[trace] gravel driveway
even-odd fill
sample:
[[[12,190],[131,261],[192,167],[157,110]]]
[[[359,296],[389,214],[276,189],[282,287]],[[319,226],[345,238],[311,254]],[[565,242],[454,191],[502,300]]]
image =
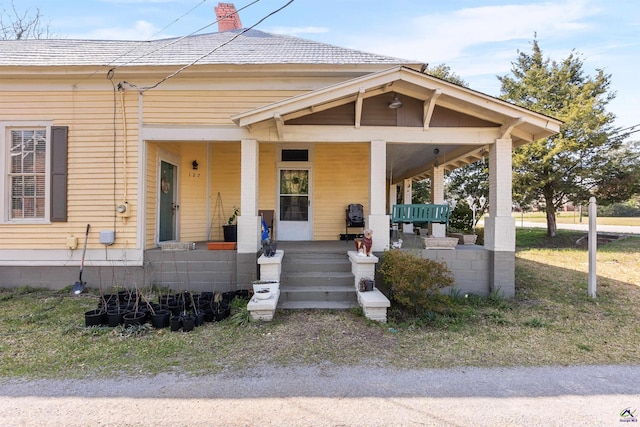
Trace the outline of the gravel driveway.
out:
[[[428,370],[404,371],[373,367],[337,367],[329,365],[320,367],[270,368],[253,369],[247,372],[196,377],[164,374],[153,377],[120,378],[105,380],[40,380],[0,379],[0,418],[5,426],[354,426],[438,425],[447,426],[599,426],[626,425],[640,418],[640,366],[605,366],[565,367]]]

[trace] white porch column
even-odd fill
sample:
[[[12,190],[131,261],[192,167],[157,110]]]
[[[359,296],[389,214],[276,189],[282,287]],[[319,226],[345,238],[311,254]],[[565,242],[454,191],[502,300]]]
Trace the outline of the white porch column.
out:
[[[255,254],[259,249],[261,244],[260,239],[260,218],[257,214],[258,188],[258,174],[259,146],[256,140],[241,140],[241,210],[238,219],[238,233],[237,252]]]
[[[490,277],[491,291],[498,291],[505,297],[513,297],[515,293],[515,221],[511,214],[512,208],[512,139],[499,139],[489,147],[489,217],[485,219],[485,228],[484,247],[491,252]]]
[[[444,168],[439,166],[433,168],[431,172],[431,204],[444,204]],[[431,224],[430,234],[435,237],[446,237],[446,224]]]
[[[403,204],[412,204],[412,179],[404,179],[403,184]],[[405,233],[411,234],[415,231],[413,229],[413,224],[409,223],[405,223],[407,224],[402,224],[402,232]]]
[[[392,212],[393,208],[393,207],[396,203],[397,199],[398,189],[397,185],[393,184],[390,184],[389,193],[389,201],[388,212]]]
[[[389,232],[390,219],[386,212],[386,141],[379,140],[375,140],[370,142],[370,189],[369,191],[370,211],[367,222],[367,227],[373,230],[373,245],[372,250],[379,252],[389,248],[389,243],[390,239]]]

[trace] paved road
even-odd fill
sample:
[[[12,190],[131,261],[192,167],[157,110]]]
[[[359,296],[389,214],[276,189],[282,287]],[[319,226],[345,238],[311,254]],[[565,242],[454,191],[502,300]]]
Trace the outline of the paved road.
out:
[[[624,234],[640,234],[640,226],[626,226],[604,225],[597,225],[597,232]],[[557,224],[557,229],[575,230],[588,231],[588,222],[584,223],[570,224]],[[523,223],[520,219],[516,219],[516,227],[535,228],[546,228],[546,222],[538,223],[540,222],[530,222],[524,221]]]
[[[100,380],[0,380],[0,417],[4,426],[141,426],[145,425],[176,426],[523,426],[619,426],[640,419],[640,366],[607,366],[480,369],[468,368],[441,370],[402,371],[372,367],[336,367],[328,366],[312,368],[272,368],[254,369],[245,373],[195,377],[164,374],[153,377]]]

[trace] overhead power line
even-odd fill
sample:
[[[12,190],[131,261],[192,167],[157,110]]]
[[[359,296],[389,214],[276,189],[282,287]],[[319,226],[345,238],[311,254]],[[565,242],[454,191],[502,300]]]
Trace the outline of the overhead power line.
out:
[[[239,37],[263,22],[270,17],[280,12],[294,2],[294,0],[289,0],[286,4],[266,15],[253,25],[242,30],[228,40],[220,44],[205,54],[199,57],[190,63],[184,66],[150,86],[142,87],[137,87],[137,86],[127,82],[122,82],[137,89],[141,92],[144,92],[156,88],[166,81],[172,78],[201,61],[215,52],[219,49],[227,45]]]
[[[107,64],[99,68],[94,72],[87,77],[88,78],[92,77],[106,67],[110,66],[120,59],[128,55],[137,49],[141,46],[148,43],[158,36],[164,31],[190,14],[209,0],[202,0],[202,1],[180,16],[168,24],[151,36],[151,38],[147,40],[139,42],[137,45],[115,58]]]
[[[640,132],[640,123],[635,125],[634,125],[624,128],[618,129],[614,135],[612,135],[612,138],[627,138],[628,136],[638,132]]]
[[[261,0],[255,0],[248,4],[237,10],[233,13],[222,17],[188,34],[172,40],[160,46],[155,49],[145,53],[122,64],[120,64],[112,68],[112,70],[128,65],[154,53],[178,43],[186,38],[194,35],[199,33],[212,26],[218,23],[220,19],[223,19],[238,13],[243,10],[259,2]],[[115,60],[120,58],[125,55],[122,55]],[[116,61],[114,60],[112,64]],[[127,52],[130,53],[131,51]]]

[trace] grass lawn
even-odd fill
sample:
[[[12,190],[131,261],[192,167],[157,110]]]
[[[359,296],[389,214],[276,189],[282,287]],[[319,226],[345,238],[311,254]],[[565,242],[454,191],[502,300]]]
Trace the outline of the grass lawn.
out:
[[[640,237],[632,237],[598,248],[598,298],[592,299],[587,294],[587,251],[575,248],[574,242],[583,233],[560,230],[557,239],[547,239],[543,229],[517,229],[516,297],[510,301],[495,297],[449,296],[436,299],[424,317],[407,321],[394,320],[392,309],[389,324],[380,324],[366,320],[360,311],[278,311],[273,322],[237,326],[231,321],[206,324],[189,333],[175,333],[168,330],[127,330],[120,328],[84,328],[83,312],[95,308],[98,296],[91,294],[74,297],[66,293],[26,288],[0,291],[0,377],[24,377],[31,378],[124,375],[132,376],[171,372],[197,375],[241,370],[248,366],[268,364],[284,366],[301,364],[370,365],[404,368],[423,368],[564,365],[613,364],[640,364],[638,345],[640,337]]]

